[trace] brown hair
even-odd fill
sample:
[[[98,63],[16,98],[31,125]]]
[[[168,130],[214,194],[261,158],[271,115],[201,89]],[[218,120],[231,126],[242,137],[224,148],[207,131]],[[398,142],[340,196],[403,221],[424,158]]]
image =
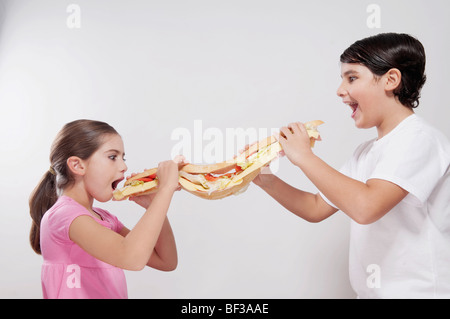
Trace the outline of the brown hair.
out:
[[[40,241],[40,222],[46,211],[54,205],[58,198],[58,192],[59,192],[72,184],[74,180],[67,166],[67,159],[72,156],[76,156],[84,160],[88,159],[102,144],[103,138],[106,134],[118,134],[116,130],[108,124],[100,121],[84,120],[76,120],[65,125],[58,134],[51,147],[50,158],[51,165],[49,170],[45,173],[41,180],[32,193],[29,200],[30,214],[32,220],[32,224],[30,232],[30,243],[33,249],[37,254],[41,254]]]

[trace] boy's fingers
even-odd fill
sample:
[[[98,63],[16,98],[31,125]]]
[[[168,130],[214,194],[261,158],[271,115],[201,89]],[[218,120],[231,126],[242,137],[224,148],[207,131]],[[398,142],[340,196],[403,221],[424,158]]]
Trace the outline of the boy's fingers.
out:
[[[280,130],[281,133],[280,134],[281,138],[287,139],[288,137],[292,135],[292,134],[289,128],[287,127],[282,127]]]

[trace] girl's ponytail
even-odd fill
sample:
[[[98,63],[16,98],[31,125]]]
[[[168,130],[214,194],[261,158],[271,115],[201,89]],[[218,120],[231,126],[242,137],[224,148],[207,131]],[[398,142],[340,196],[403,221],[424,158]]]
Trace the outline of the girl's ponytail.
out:
[[[46,211],[52,207],[58,199],[56,183],[56,175],[52,168],[46,172],[37,186],[32,193],[29,201],[30,215],[32,219],[32,223],[30,233],[30,243],[33,249],[37,254],[41,254],[40,241],[40,222]]]
[[[40,225],[43,216],[56,202],[60,193],[73,184],[74,180],[67,166],[67,159],[71,156],[76,156],[84,160],[88,159],[102,144],[106,134],[118,134],[116,130],[106,123],[98,121],[86,120],[77,120],[66,124],[58,134],[52,145],[49,159],[51,164],[50,168],[45,174],[38,185],[30,196],[29,205],[32,222],[30,233],[30,243],[33,249],[37,254],[41,254],[40,239]]]

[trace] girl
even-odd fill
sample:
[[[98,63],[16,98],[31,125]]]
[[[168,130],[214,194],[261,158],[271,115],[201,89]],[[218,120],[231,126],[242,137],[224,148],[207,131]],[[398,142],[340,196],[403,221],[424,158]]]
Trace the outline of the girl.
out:
[[[450,144],[446,137],[431,127],[415,114],[413,109],[419,105],[420,92],[425,80],[425,52],[421,43],[410,35],[389,33],[378,35],[358,41],[348,48],[341,56],[341,76],[343,80],[337,92],[345,104],[350,106],[355,123],[358,128],[376,127],[378,136],[358,147],[353,155],[340,171],[336,171],[312,153],[305,127],[300,123],[291,124],[292,133],[287,127],[280,129],[286,137],[279,136],[279,140],[288,159],[302,170],[319,190],[319,194],[311,194],[292,187],[272,174],[261,174],[253,181],[291,212],[310,222],[319,222],[341,210],[352,219],[351,226],[349,267],[352,287],[360,298],[450,298]]]
[[[108,212],[92,206],[94,199],[104,203],[112,198],[112,193],[124,176],[126,170],[124,148],[121,136],[111,126],[102,122],[86,120],[78,120],[65,125],[56,138],[51,149],[50,159],[51,165],[32,194],[30,200],[30,213],[33,220],[30,235],[31,245],[35,252],[42,255],[44,259],[41,274],[43,294],[44,298],[127,298],[127,290],[123,269],[140,270],[146,265],[160,270],[169,271],[175,269],[177,264],[177,253],[174,237],[166,215],[174,192],[178,186],[178,165],[173,160],[159,163],[157,174],[160,182],[159,191],[154,195],[135,197],[135,201],[147,210],[131,232],[114,216]]]

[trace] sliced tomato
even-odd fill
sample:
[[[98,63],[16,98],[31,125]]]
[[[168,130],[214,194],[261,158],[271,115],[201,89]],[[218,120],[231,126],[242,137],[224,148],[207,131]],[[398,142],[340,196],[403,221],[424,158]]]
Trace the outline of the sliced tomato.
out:
[[[149,182],[153,181],[154,179],[155,178],[144,177],[142,178],[137,179],[138,181]]]
[[[149,182],[153,181],[156,177],[156,173],[152,174],[148,176],[137,179],[137,180],[145,182]]]
[[[209,173],[210,174],[206,174],[205,177],[208,181],[215,181],[220,178],[218,177],[216,177]]]
[[[139,181],[148,182],[153,181],[156,177],[156,173],[152,174],[148,176],[137,179],[135,180]],[[126,179],[127,181],[131,178],[133,177],[131,176]]]

